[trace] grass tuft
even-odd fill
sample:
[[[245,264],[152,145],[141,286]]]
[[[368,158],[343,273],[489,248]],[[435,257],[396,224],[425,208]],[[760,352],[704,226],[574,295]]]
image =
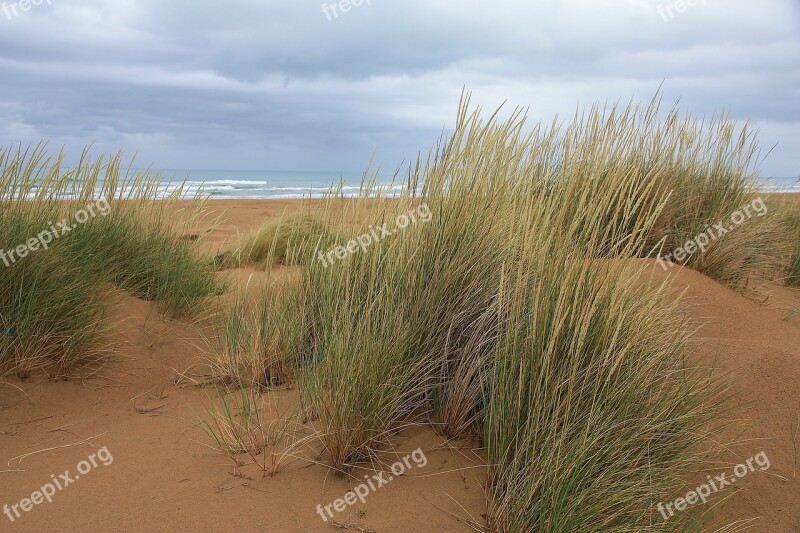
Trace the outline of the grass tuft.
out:
[[[196,243],[185,241],[175,232],[174,203],[182,197],[181,186],[165,201],[158,201],[160,181],[156,175],[122,173],[120,156],[92,159],[85,151],[75,168],[63,165],[64,154],[48,155],[43,146],[0,150],[0,246],[7,264],[0,264],[0,375],[11,371],[24,378],[37,368],[50,367],[54,375],[67,376],[77,365],[98,361],[110,350],[105,335],[109,327],[109,316],[117,288],[156,302],[166,316],[182,316],[201,305],[205,298],[225,290],[211,265],[199,256]],[[184,223],[188,224],[203,202],[189,197]],[[65,232],[62,222],[72,229]]]
[[[793,246],[793,252],[788,267],[787,285],[796,287],[800,285],[800,205],[794,204],[786,209],[786,220],[789,238]]]
[[[341,240],[326,228],[322,222],[312,216],[304,214],[296,214],[273,221],[268,221],[239,244],[230,252],[218,257],[217,264],[223,268],[234,268],[246,265],[257,265],[267,269],[278,264],[287,265],[296,265],[308,263],[316,250],[326,250]]]
[[[655,506],[683,492],[685,480],[696,474],[716,445],[712,420],[721,386],[690,364],[687,343],[692,331],[664,284],[655,283],[649,275],[658,250],[671,251],[754,200],[751,165],[758,148],[754,135],[720,115],[708,123],[682,117],[677,108],[663,114],[657,97],[648,105],[595,106],[579,113],[567,126],[528,125],[524,111],[494,112],[488,119],[464,97],[453,133],[410,169],[407,186],[399,198],[386,198],[368,184],[340,217],[356,221],[353,235],[393,224],[401,214],[424,205],[431,217],[328,264],[300,260],[299,281],[278,298],[268,290],[261,308],[236,306],[228,318],[225,336],[231,375],[245,363],[258,375],[275,360],[292,367],[300,395],[300,411],[314,421],[325,461],[342,472],[391,444],[393,434],[411,423],[430,423],[450,438],[476,437],[486,448],[488,457],[487,514],[491,531],[696,531],[705,510],[690,509],[664,522]],[[751,273],[772,271],[783,263],[785,232],[775,216],[749,220],[687,263],[735,289],[744,289]],[[271,264],[282,248],[279,225],[255,234],[233,255]],[[319,244],[326,239],[325,227],[337,227],[333,207],[344,205],[332,194],[319,224],[305,224],[298,242]],[[254,338],[282,339],[252,347]]]

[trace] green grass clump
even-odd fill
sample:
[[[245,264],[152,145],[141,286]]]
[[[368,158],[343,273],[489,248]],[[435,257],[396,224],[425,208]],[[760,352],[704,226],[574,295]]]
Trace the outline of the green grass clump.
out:
[[[267,222],[246,238],[230,252],[219,257],[218,262],[222,268],[231,268],[246,265],[258,265],[264,268],[268,268],[278,264],[287,265],[295,265],[307,263],[311,260],[317,250],[327,250],[342,240],[319,220],[307,214],[295,214],[290,216]]]
[[[789,269],[789,276],[787,280],[787,284],[791,286],[800,286],[800,249],[798,249],[793,255],[790,262]]]
[[[0,375],[12,371],[24,378],[37,368],[50,367],[55,375],[68,375],[79,364],[97,361],[110,349],[105,336],[109,326],[109,313],[115,299],[115,286],[138,296],[156,300],[161,310],[169,316],[183,315],[223,288],[212,266],[197,253],[196,244],[184,241],[174,229],[177,220],[169,218],[181,190],[167,200],[157,202],[159,179],[145,174],[122,176],[119,157],[91,160],[85,152],[76,167],[64,168],[62,154],[48,156],[42,146],[25,150],[0,150],[0,248],[7,252],[27,243],[31,250],[24,256],[0,265],[0,324],[4,332],[0,340]],[[187,213],[203,204],[188,202]],[[72,227],[69,231],[62,230],[61,221]],[[45,247],[32,239],[48,242]]]
[[[283,316],[291,322],[280,348],[294,367],[305,417],[314,420],[326,460],[341,471],[380,452],[394,433],[409,423],[431,424],[449,437],[475,436],[488,452],[487,515],[491,531],[695,531],[707,508],[693,508],[664,521],[655,506],[685,492],[684,481],[697,473],[714,442],[710,421],[716,407],[717,384],[687,363],[691,327],[681,316],[669,290],[647,278],[655,249],[679,246],[754,199],[749,168],[756,141],[722,117],[706,124],[679,116],[677,109],[662,117],[657,99],[646,106],[592,107],[565,127],[528,126],[523,111],[486,120],[464,99],[454,132],[428,158],[411,169],[406,193],[391,200],[368,188],[349,208],[348,217],[358,221],[360,208],[369,215],[357,235],[376,225],[391,226],[400,214],[425,205],[429,219],[326,266],[314,260],[301,265],[299,282],[283,300]],[[747,221],[726,239],[692,258],[692,265],[733,287],[743,287],[749,274],[774,267],[781,252],[770,247],[781,238],[774,218]],[[253,331],[252,319],[244,318],[244,329]]]
[[[294,317],[290,313],[297,309],[286,301],[295,296],[291,281],[270,282],[264,290],[263,297],[256,298],[236,293],[232,305],[222,310],[215,322],[212,334],[205,339],[213,358],[211,364],[214,377],[226,384],[244,383],[249,386],[261,389],[276,387],[294,378],[295,363],[290,355],[290,340],[294,332]]]
[[[0,338],[0,374],[14,371],[21,379],[29,376],[36,368],[49,367],[52,375],[59,376],[67,375],[77,364],[97,361],[104,355],[106,347],[101,339],[108,328],[107,319],[113,298],[105,284],[83,265],[68,262],[54,252],[31,255],[10,269],[0,264],[0,315],[2,331]],[[1,224],[9,218],[0,215]],[[23,242],[3,239],[3,245],[7,242]],[[34,229],[42,226],[31,224],[29,228]]]
[[[375,247],[363,255],[357,255],[326,270],[315,262],[307,274],[301,290],[305,312],[300,327],[299,365],[298,382],[302,401],[313,418],[318,419],[324,448],[332,465],[338,469],[367,458],[386,442],[391,431],[421,404],[425,389],[418,384],[420,370],[416,368],[417,360],[408,358],[412,327],[404,318],[407,311],[402,293],[394,292],[402,290],[403,263],[385,261],[382,257],[386,250]]]
[[[786,283],[790,286],[800,286],[800,205],[794,204],[790,207],[786,208],[786,218],[789,238],[791,241],[793,252],[787,270],[788,274]]]
[[[412,191],[422,184],[422,197],[402,199],[379,210],[381,223],[416,202],[426,203],[432,215],[428,223],[327,269],[311,266],[301,278],[305,341],[299,353],[307,354],[300,384],[301,398],[320,420],[321,441],[333,466],[343,468],[370,455],[413,415],[429,411],[432,421],[451,437],[477,432],[487,445],[490,466],[488,493],[490,525],[495,531],[634,529],[654,522],[658,498],[680,491],[680,478],[699,464],[695,450],[712,404],[703,402],[708,392],[682,362],[687,331],[659,290],[638,289],[630,259],[647,254],[647,245],[668,201],[657,194],[659,173],[644,180],[639,172],[644,153],[630,153],[630,138],[650,135],[622,117],[654,111],[616,110],[605,115],[595,109],[587,119],[563,131],[523,134],[524,117],[515,113],[508,121],[481,121],[479,110],[469,114],[465,103],[454,134],[429,164],[410,180]],[[696,517],[689,513],[662,528],[676,531]],[[656,483],[647,475],[658,472]]]
[[[568,271],[552,269],[543,281],[523,277],[509,296],[514,305],[508,328],[496,348],[484,432],[489,464],[489,525],[493,531],[621,531],[625,530],[682,531],[698,517],[691,512],[663,524],[654,507],[671,494],[679,494],[683,476],[696,470],[702,456],[695,455],[700,429],[709,417],[706,384],[683,367],[684,342],[679,322],[658,306],[662,298],[650,290],[651,305],[642,301],[642,293],[633,295],[629,288],[633,270],[600,273],[596,267],[576,264]],[[587,285],[600,287],[593,298],[586,299]],[[618,316],[627,316],[628,322],[622,324]]]
[[[135,296],[148,301],[155,301],[163,314],[172,317],[185,316],[201,300],[224,290],[225,286],[217,280],[214,265],[200,258],[196,243],[179,237],[174,228],[175,222],[168,219],[165,205],[148,202],[126,200],[112,203],[108,217],[95,219],[74,234],[67,245],[74,260],[81,261],[92,258],[91,264],[96,274]]]
[[[714,405],[708,401],[714,388],[710,381],[684,365],[689,329],[675,313],[676,302],[669,302],[661,287],[647,288],[636,282],[646,267],[626,260],[588,261],[543,231],[534,244],[525,245],[520,262],[507,268],[508,281],[503,296],[507,321],[491,355],[492,368],[483,433],[489,462],[489,524],[491,531],[687,531],[693,528],[698,515],[690,512],[663,522],[654,507],[671,494],[680,493],[681,477],[695,471],[701,462],[702,439]]]

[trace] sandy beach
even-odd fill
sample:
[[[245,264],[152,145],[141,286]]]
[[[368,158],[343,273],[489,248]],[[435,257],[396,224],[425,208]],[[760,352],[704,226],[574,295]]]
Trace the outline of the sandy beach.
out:
[[[72,530],[132,531],[263,531],[266,524],[271,531],[330,531],[315,509],[336,500],[353,488],[354,482],[332,474],[326,466],[290,456],[276,476],[267,478],[255,467],[235,469],[198,426],[212,392],[195,384],[203,374],[204,357],[194,346],[200,342],[199,325],[184,321],[168,321],[157,316],[152,304],[127,295],[114,310],[116,355],[95,373],[82,379],[51,381],[39,374],[26,381],[0,383],[0,504],[13,504],[67,469],[71,471],[96,447],[106,447],[114,462],[98,466],[47,501],[11,522],[1,516],[4,531],[60,530],[67,523]],[[724,501],[715,522],[721,525],[758,516],[754,531],[787,532],[800,530],[800,485],[797,481],[797,447],[792,434],[797,428],[800,396],[800,315],[789,311],[800,307],[800,292],[769,282],[759,288],[762,300],[745,297],[692,270],[682,269],[671,272],[674,293],[686,292],[684,312],[701,328],[692,342],[696,364],[717,364],[717,371],[730,377],[732,386],[725,413],[740,444],[729,451],[729,464],[720,463],[713,473],[723,472],[754,450],[764,450],[772,463],[768,472],[751,476]],[[398,432],[383,459],[390,462],[416,449],[424,450],[428,464],[392,481],[351,508],[361,531],[470,531],[467,521],[480,521],[484,511],[485,458],[472,442],[447,442],[431,428],[415,427]],[[198,232],[208,232],[204,246],[210,256],[269,219],[304,208],[301,201],[210,201],[208,216],[198,223]],[[296,403],[296,392],[290,387],[268,393],[276,415]],[[229,273],[236,284],[245,284],[255,270],[241,269]],[[654,283],[666,275],[651,259]],[[213,228],[204,225],[219,216],[219,223]]]

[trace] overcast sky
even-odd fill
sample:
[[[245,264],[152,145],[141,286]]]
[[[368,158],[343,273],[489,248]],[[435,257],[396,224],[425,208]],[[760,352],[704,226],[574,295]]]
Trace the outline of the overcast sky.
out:
[[[425,150],[453,123],[462,86],[473,91],[473,101],[491,109],[506,100],[512,105],[529,106],[532,118],[572,115],[578,103],[651,98],[663,80],[667,102],[681,98],[684,109],[701,117],[723,107],[735,118],[760,127],[763,147],[778,146],[761,166],[764,175],[793,176],[800,174],[800,4],[797,0],[371,0],[344,12],[336,2],[316,0],[35,0],[39,5],[7,0],[0,11],[0,144],[46,142],[75,154],[87,143],[95,143],[96,151],[139,151],[139,161],[160,168],[309,170],[351,171],[364,168],[373,150],[389,169]]]

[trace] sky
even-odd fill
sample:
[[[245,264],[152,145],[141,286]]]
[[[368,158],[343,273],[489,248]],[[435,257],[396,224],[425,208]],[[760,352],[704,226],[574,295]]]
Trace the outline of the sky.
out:
[[[682,109],[700,118],[724,109],[734,119],[758,128],[765,158],[758,165],[763,176],[800,176],[800,1],[796,0],[381,0],[229,0],[220,3],[197,0],[8,0],[0,3],[0,146],[43,142],[74,157],[92,142],[94,152],[138,153],[138,164],[159,169],[207,169],[363,171],[374,151],[376,163],[391,170],[428,150],[454,123],[460,94],[465,87],[488,112],[500,105],[527,107],[533,121],[572,116],[577,106],[609,101],[649,100],[663,83],[664,102],[680,101]]]

